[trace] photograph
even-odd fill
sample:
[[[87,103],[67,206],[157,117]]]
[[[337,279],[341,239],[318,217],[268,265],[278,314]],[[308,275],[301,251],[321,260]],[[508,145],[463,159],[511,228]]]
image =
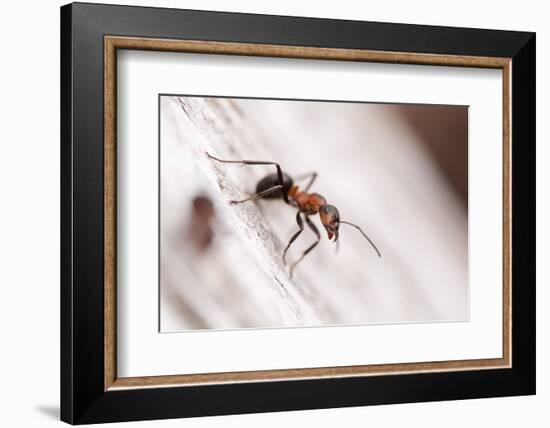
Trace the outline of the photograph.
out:
[[[335,100],[270,99],[169,94],[159,94],[159,332],[164,333],[207,330],[342,326],[407,323],[462,322],[469,320],[468,248],[468,105],[390,104]]]

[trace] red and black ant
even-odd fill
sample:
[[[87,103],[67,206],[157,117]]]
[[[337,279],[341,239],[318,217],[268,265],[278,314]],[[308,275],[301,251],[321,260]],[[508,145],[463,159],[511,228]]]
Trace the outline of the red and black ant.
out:
[[[283,253],[283,261],[286,266],[286,254],[292,244],[304,230],[304,221],[317,237],[316,241],[304,251],[298,260],[293,263],[290,269],[290,277],[296,265],[310,252],[317,246],[321,238],[320,232],[309,217],[318,213],[330,241],[334,236],[334,242],[337,242],[339,235],[339,228],[341,224],[347,224],[357,229],[368,241],[381,258],[381,254],[376,246],[360,227],[350,222],[342,220],[336,207],[327,203],[326,199],[318,193],[308,193],[317,176],[316,172],[303,175],[296,179],[310,178],[303,191],[294,184],[294,180],[287,174],[283,172],[279,164],[271,161],[229,160],[223,160],[206,153],[209,158],[222,163],[231,163],[245,165],[272,165],[276,167],[276,173],[270,174],[261,179],[257,184],[255,194],[243,200],[231,200],[230,204],[237,204],[262,198],[271,199],[282,199],[285,203],[298,209],[296,219],[299,229],[290,239]]]

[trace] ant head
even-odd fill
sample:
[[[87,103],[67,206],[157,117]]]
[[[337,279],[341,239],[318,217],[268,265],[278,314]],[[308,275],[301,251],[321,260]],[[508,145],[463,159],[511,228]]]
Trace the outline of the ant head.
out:
[[[326,204],[320,207],[319,213],[321,222],[326,230],[328,235],[328,239],[331,240],[335,236],[334,242],[338,241],[338,232],[340,224],[340,216],[336,206]]]

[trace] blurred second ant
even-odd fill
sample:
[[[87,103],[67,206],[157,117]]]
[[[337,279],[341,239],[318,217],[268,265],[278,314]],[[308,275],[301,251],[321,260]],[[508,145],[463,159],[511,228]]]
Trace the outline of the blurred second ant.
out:
[[[201,252],[206,250],[211,245],[214,235],[212,223],[215,215],[214,206],[211,200],[205,196],[200,195],[193,198],[192,203],[191,217],[188,227],[188,232],[191,239],[197,250]]]

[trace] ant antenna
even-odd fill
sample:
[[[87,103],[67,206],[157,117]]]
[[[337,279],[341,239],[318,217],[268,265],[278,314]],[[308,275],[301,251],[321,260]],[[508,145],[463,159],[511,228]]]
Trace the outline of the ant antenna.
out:
[[[376,246],[366,234],[360,227],[352,223],[346,221],[340,220],[340,223],[349,225],[355,228],[360,231],[360,232],[368,241],[372,246],[377,253],[379,257],[381,257],[381,253],[380,252]]]

